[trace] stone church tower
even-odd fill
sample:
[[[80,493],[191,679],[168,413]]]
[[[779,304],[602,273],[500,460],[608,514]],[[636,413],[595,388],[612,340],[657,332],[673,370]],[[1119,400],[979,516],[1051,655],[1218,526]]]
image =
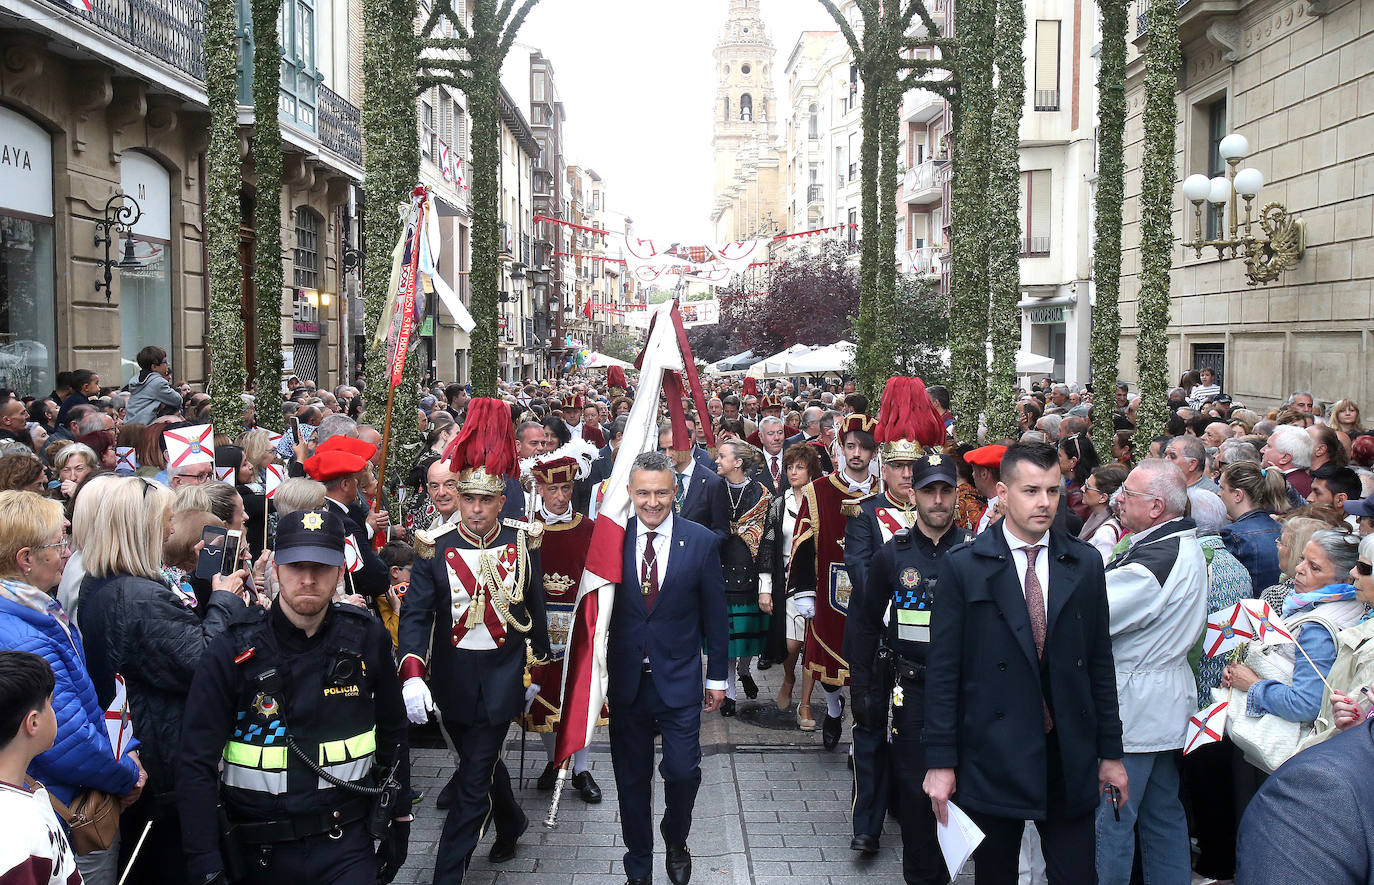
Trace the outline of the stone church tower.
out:
[[[781,205],[783,188],[780,152],[776,144],[774,124],[779,114],[773,87],[774,47],[765,30],[758,0],[730,0],[729,15],[713,54],[717,84],[716,96],[712,111],[715,182],[712,222],[716,241],[729,241],[780,232],[784,217]]]

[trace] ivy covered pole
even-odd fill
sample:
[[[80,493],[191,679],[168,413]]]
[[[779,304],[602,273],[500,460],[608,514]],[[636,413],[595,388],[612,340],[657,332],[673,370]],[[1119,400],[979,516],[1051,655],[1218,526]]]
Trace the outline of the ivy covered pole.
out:
[[[1099,131],[1098,179],[1096,185],[1094,222],[1095,230],[1093,285],[1095,296],[1090,344],[1093,387],[1098,401],[1092,426],[1092,439],[1098,453],[1110,452],[1114,429],[1111,414],[1116,383],[1119,377],[1119,341],[1121,324],[1118,306],[1121,268],[1121,226],[1124,184],[1123,140],[1126,111],[1125,88],[1127,9],[1125,3],[1109,3],[1101,5],[1102,35],[1098,83]]]
[[[391,252],[400,237],[403,221],[397,207],[409,204],[410,195],[418,180],[419,164],[418,122],[415,97],[419,42],[413,28],[417,13],[416,0],[364,0],[364,100],[362,110],[366,191],[363,223],[368,236],[364,247],[364,334],[370,338],[375,332],[389,296]],[[416,354],[406,358],[402,380],[395,392],[395,420],[388,447],[387,463],[394,466],[386,480],[394,483],[414,460],[405,455],[418,448],[418,427],[414,419],[418,396],[419,366]],[[370,422],[380,425],[386,412],[390,381],[386,355],[371,349],[366,364],[365,408]]]
[[[950,393],[957,420],[957,438],[970,441],[977,439],[979,416],[985,407],[987,388],[986,342],[989,328],[988,235],[990,210],[1009,212],[1010,207],[990,207],[988,196],[993,107],[993,46],[995,30],[995,0],[963,0],[957,5],[959,50],[955,67],[959,82],[955,113],[954,168],[951,192],[952,256],[950,347]]]
[[[1140,204],[1140,242],[1141,264],[1138,309],[1137,361],[1141,403],[1138,413],[1137,439],[1147,440],[1164,433],[1167,423],[1167,329],[1170,305],[1170,272],[1173,243],[1172,213],[1175,178],[1176,97],[1177,75],[1181,63],[1176,0],[1151,0],[1148,11],[1149,36],[1145,52],[1144,150]]]
[[[897,299],[896,238],[898,143],[901,98],[907,90],[918,86],[949,96],[950,81],[928,79],[929,74],[947,67],[943,61],[903,59],[903,49],[944,44],[922,0],[899,0],[880,4],[879,0],[856,0],[863,22],[862,34],[858,34],[833,0],[820,0],[839,28],[855,60],[862,86],[861,115],[860,193],[861,197],[860,307],[855,322],[856,349],[855,368],[859,389],[876,403],[886,381],[895,372],[897,348],[891,328],[882,319],[891,315]],[[918,16],[928,36],[907,39],[905,31]]]
[[[499,109],[501,67],[520,28],[538,0],[491,0],[470,0],[471,29],[456,14],[451,0],[437,0],[421,30],[423,55],[415,91],[422,91],[443,83],[462,91],[467,98],[471,125],[472,176],[471,191],[473,218],[470,309],[476,325],[471,335],[471,382],[476,396],[495,396],[498,377],[497,319],[499,284],[499,196],[500,132]],[[443,36],[443,22],[448,21],[454,36]]]
[[[223,431],[235,435],[242,422],[243,408],[241,397],[245,382],[243,321],[239,251],[241,165],[237,121],[238,110],[236,76],[238,60],[236,13],[232,0],[209,0],[205,18],[206,85],[210,122],[206,162],[207,181],[205,239],[209,293],[206,342],[211,393],[211,421]]]
[[[998,75],[991,126],[990,167],[987,222],[988,238],[988,280],[990,287],[990,333],[992,355],[985,412],[989,440],[1015,436],[1018,426],[1015,404],[1016,352],[1020,344],[1019,271],[1021,229],[1018,217],[1011,210],[1019,202],[1019,125],[1024,107],[1026,85],[1024,71],[1025,10],[1023,0],[996,0],[993,58]]]
[[[281,229],[282,203],[282,140],[277,115],[281,61],[278,22],[281,0],[256,0],[252,4],[253,58],[253,94],[255,114],[251,147],[257,190],[253,221],[255,230],[253,280],[256,294],[255,329],[255,384],[258,396],[274,397],[280,384],[283,363],[281,321],[283,277]],[[258,408],[257,424],[280,430],[283,422],[280,410],[273,408]]]

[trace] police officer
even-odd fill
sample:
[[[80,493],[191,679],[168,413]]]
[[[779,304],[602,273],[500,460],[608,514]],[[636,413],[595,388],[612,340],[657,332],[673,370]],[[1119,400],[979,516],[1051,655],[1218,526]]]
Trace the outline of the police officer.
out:
[[[252,607],[208,646],[192,683],[182,730],[181,778],[177,797],[190,882],[324,882],[364,885],[390,881],[405,859],[409,832],[409,803],[386,804],[408,794],[407,720],[386,629],[362,608],[332,601],[344,566],[345,523],[332,509],[288,513],[279,523],[274,568],[280,592],[270,609]]]
[[[890,699],[891,720],[889,770],[898,795],[897,810],[903,841],[903,874],[908,885],[941,885],[949,881],[938,844],[934,815],[922,791],[925,768],[922,744],[925,668],[930,619],[936,596],[936,575],[939,561],[953,546],[972,540],[972,534],[953,525],[957,478],[952,458],[930,449],[911,465],[910,505],[915,509],[914,525],[896,530],[871,559],[862,585],[853,588],[843,646],[844,656],[850,665],[852,705],[856,725],[880,734],[887,725]]]

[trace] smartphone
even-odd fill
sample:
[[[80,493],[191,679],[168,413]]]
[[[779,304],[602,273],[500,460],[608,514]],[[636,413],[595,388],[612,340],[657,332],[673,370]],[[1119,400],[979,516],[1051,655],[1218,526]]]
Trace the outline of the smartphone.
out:
[[[293,415],[289,417],[289,421],[291,432],[291,436],[293,445],[299,443],[301,439],[300,423],[298,417]]]
[[[223,554],[219,572],[223,576],[232,575],[239,567],[240,550],[242,533],[238,530],[228,530],[224,541]]]
[[[225,529],[214,526],[205,526],[202,531],[202,547],[198,555],[194,575],[202,580],[211,580],[216,575],[222,573],[226,544],[229,532]],[[228,573],[233,573],[231,567]]]

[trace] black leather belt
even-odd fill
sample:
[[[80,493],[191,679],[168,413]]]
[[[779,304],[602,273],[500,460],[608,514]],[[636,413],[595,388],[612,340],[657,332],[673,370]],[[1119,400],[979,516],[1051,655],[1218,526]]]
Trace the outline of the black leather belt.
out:
[[[370,800],[359,798],[346,801],[334,811],[303,815],[280,821],[265,821],[234,823],[239,839],[246,844],[263,844],[293,841],[328,833],[341,833],[343,827],[362,820],[368,816],[371,805]]]

